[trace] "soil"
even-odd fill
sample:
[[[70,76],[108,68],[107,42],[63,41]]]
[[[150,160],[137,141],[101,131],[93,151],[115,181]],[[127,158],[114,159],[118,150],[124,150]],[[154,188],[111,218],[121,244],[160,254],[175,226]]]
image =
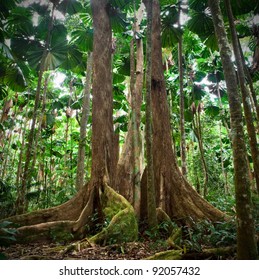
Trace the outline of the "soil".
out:
[[[80,246],[76,246],[77,248],[68,249],[69,245],[65,246],[58,244],[43,244],[39,243],[27,244],[18,244],[12,245],[8,247],[0,247],[0,253],[4,254],[7,259],[12,260],[138,260],[147,258],[156,253],[167,249],[165,243],[156,243],[148,241],[142,242],[135,242],[127,243],[119,245],[111,245],[102,247],[97,245],[90,245],[84,249],[80,249]]]

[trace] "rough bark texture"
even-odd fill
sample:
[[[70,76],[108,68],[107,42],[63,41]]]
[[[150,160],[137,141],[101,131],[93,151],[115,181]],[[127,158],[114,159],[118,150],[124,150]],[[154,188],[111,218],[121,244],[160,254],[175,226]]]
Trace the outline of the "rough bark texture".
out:
[[[131,43],[131,79],[130,83],[132,116],[130,120],[128,130],[119,160],[117,168],[115,189],[122,195],[132,204],[133,204],[136,212],[138,213],[139,205],[139,195],[140,181],[143,171],[142,138],[140,132],[141,111],[143,83],[143,43],[142,38],[134,38]],[[144,11],[142,4],[136,14],[134,33],[139,32],[140,27],[139,26],[142,20]],[[134,40],[136,45],[136,57],[134,51]],[[136,67],[134,62],[136,58]]]
[[[97,209],[98,218],[97,223],[102,221],[103,216],[100,198],[100,192],[104,191],[107,182],[113,183],[113,172],[115,164],[115,151],[113,144],[115,138],[113,129],[112,108],[113,99],[112,94],[111,53],[111,30],[110,21],[108,13],[108,0],[91,1],[93,16],[94,35],[93,68],[93,127],[92,150],[92,166],[91,179],[87,188],[82,189],[75,197],[68,202],[58,207],[37,212],[8,219],[19,224],[18,233],[18,237],[19,241],[32,241],[38,238],[43,240],[48,239],[63,239],[83,238],[88,225],[91,223],[91,216]]]
[[[152,102],[152,67],[153,37],[152,39],[153,25],[153,1],[149,0],[144,2],[146,7],[147,13],[147,25],[146,60],[146,98],[145,96],[146,104],[146,115],[145,134],[146,145],[147,179],[147,219],[149,228],[154,228],[157,226],[156,209],[156,197],[154,175],[154,167],[153,130],[152,123],[153,125]]]
[[[12,222],[20,226],[30,225],[34,225],[47,222],[51,222],[61,220],[74,220],[78,218],[87,201],[86,192],[86,188],[83,188],[71,199],[63,204],[59,205],[59,206],[41,210],[35,211],[31,213],[25,213],[27,214],[13,216],[8,218],[8,221]]]
[[[97,0],[91,2],[93,18],[94,37],[93,48],[93,84],[92,89],[93,93],[92,108],[93,106],[92,125],[92,153],[91,186],[102,186],[103,180],[108,181],[110,185],[114,185],[114,155],[113,140],[114,138],[112,109],[113,107],[112,82],[111,62],[112,48],[112,36],[110,19],[108,14],[109,4],[109,0]]]
[[[225,0],[225,4],[229,20],[231,36],[232,38],[232,43],[236,60],[236,62],[240,88],[242,94],[242,98],[245,116],[248,135],[249,135],[249,140],[252,158],[253,163],[254,167],[254,172],[258,194],[259,192],[259,157],[257,145],[257,141],[253,115],[250,100],[250,95],[249,90],[246,84],[246,80],[245,71],[243,67],[242,58],[239,46],[239,43],[235,26],[235,20],[232,11],[231,4],[229,0]]]
[[[219,4],[219,0],[209,0],[209,6],[211,10],[215,32],[218,41],[223,68],[224,73],[227,86],[229,101],[231,121],[231,132],[233,148],[233,153],[235,176],[234,180],[235,184],[237,220],[237,250],[239,259],[255,259],[257,256],[257,251],[255,239],[255,235],[254,222],[252,212],[250,189],[250,182],[248,174],[248,168],[246,160],[246,148],[244,138],[243,124],[241,103],[237,85],[237,83],[234,66],[231,60],[231,52],[227,37]]]
[[[168,107],[162,61],[162,53],[160,33],[161,33],[160,14],[160,10],[159,1],[153,0],[153,24],[152,41],[153,45],[152,60],[152,97],[153,119],[153,144],[154,168],[156,192],[156,199],[157,207],[161,207],[171,218],[184,219],[203,219],[218,220],[224,217],[224,214],[212,206],[199,195],[189,184],[184,178],[180,171],[176,161],[176,156],[173,150],[173,146],[171,138],[171,133],[169,109]]]

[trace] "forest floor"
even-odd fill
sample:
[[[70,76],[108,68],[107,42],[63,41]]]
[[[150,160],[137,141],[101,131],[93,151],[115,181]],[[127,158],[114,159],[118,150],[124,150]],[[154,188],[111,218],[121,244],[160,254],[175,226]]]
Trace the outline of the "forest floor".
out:
[[[142,260],[148,258],[160,252],[169,250],[168,245],[161,240],[156,242],[148,240],[140,242],[134,242],[104,246],[94,245],[90,245],[86,248],[82,249],[78,246],[70,246],[69,244],[65,246],[53,243],[49,244],[38,243],[28,244],[17,244],[6,247],[0,247],[0,253],[4,254],[5,258],[8,260]],[[204,255],[197,252],[188,253],[181,259],[231,259],[231,260],[235,259],[235,253],[231,251],[223,257],[224,256],[206,254]]]
[[[77,248],[69,249],[64,250],[63,246],[59,244],[42,244],[38,243],[28,244],[17,244],[6,247],[0,248],[0,252],[4,254],[8,260],[33,260],[37,259],[46,260],[138,260],[147,258],[158,252],[162,251],[167,250],[165,243],[159,242],[155,242],[145,241],[143,242],[135,242],[127,243],[119,245],[114,245],[102,246],[94,245],[90,246],[84,249]]]

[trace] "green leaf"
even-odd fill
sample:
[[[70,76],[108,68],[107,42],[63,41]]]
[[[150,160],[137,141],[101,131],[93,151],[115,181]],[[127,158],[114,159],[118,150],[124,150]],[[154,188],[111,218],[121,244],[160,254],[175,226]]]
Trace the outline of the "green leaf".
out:
[[[63,0],[56,8],[64,14],[68,14],[72,15],[77,13],[83,10],[83,6],[82,5],[79,1],[75,0]]]
[[[193,120],[193,115],[191,111],[189,110],[185,110],[184,113],[184,117],[186,122],[192,122]]]
[[[206,9],[207,5],[207,0],[189,0],[188,2],[189,8],[199,12],[200,11],[204,11]]]
[[[206,77],[206,73],[201,71],[197,71],[195,74],[195,80],[196,82],[200,82]]]
[[[71,44],[77,46],[79,50],[83,51],[84,52],[92,51],[93,49],[93,29],[87,28],[81,28],[81,27],[71,32]]]
[[[110,8],[109,12],[112,29],[115,33],[120,33],[124,32],[129,24],[129,23],[126,18],[125,14],[122,13],[119,9],[111,8]]]
[[[116,84],[120,84],[125,80],[125,76],[124,75],[116,74],[118,73],[113,73],[113,84],[115,85]]]
[[[52,152],[52,156],[53,155],[59,158],[62,158],[63,156],[60,152],[56,151],[53,150]]]
[[[128,119],[127,115],[123,115],[121,116],[120,116],[116,118],[115,118],[114,122],[117,123],[123,124],[127,124],[128,120]]]
[[[190,31],[197,34],[203,41],[210,40],[210,36],[214,35],[214,28],[212,18],[204,11],[192,11],[190,16],[192,17],[188,20],[188,21],[187,25]]]
[[[46,122],[47,126],[53,126],[55,123],[55,116],[51,113],[47,113],[46,116]]]
[[[12,222],[8,221],[4,221],[0,223],[0,228],[5,228],[11,225],[12,224],[14,224]]]
[[[26,81],[24,76],[21,70],[17,65],[13,64],[7,69],[4,79],[4,81],[13,91],[17,91],[20,92],[25,90],[26,86]]]
[[[74,45],[70,44],[72,45],[68,45],[67,54],[63,62],[60,66],[61,68],[75,72],[80,74],[81,73],[85,71],[86,64],[83,58],[82,52],[80,52],[78,48]]]
[[[218,116],[220,112],[220,108],[216,106],[210,105],[212,106],[207,106],[205,109],[206,114],[207,114],[212,117],[214,117]]]
[[[6,88],[1,85],[0,86],[0,100],[3,100],[8,94],[7,90],[6,89]]]
[[[8,19],[7,24],[7,31],[11,33],[11,34],[15,34],[19,36],[19,37],[24,36],[29,36],[33,34],[34,26],[33,28],[32,19],[32,12],[30,8],[20,7],[15,7],[17,8],[13,9],[11,14]]]
[[[195,101],[201,100],[203,96],[205,96],[206,93],[205,93],[200,85],[198,85],[194,84],[193,91],[193,97]]]
[[[80,98],[80,99],[76,101],[73,103],[72,102],[71,108],[75,110],[77,109],[81,109],[82,107],[82,98]]]
[[[59,101],[54,101],[52,104],[52,108],[53,110],[57,109],[58,110],[63,109],[66,105]]]

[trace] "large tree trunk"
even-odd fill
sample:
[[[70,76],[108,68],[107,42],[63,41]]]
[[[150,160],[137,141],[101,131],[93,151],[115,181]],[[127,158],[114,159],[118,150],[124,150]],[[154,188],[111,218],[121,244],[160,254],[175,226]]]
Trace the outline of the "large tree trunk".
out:
[[[220,53],[228,92],[231,122],[234,166],[235,176],[234,180],[235,184],[237,220],[237,251],[239,259],[257,259],[257,249],[255,239],[255,232],[252,211],[250,188],[250,182],[248,174],[247,157],[246,147],[243,128],[243,123],[241,103],[239,94],[234,66],[231,57],[231,50],[228,42],[221,11],[219,0],[209,0],[209,5],[212,15],[214,27],[220,50]]]
[[[153,124],[152,115],[152,95],[151,97],[152,91],[152,61],[153,61],[152,57],[153,45],[152,47],[153,42],[152,38],[153,18],[153,0],[149,0],[145,2],[147,13],[147,40],[146,45],[147,43],[146,50],[146,138],[145,136],[146,142],[146,154],[147,168],[146,166],[147,172],[147,217],[148,225],[150,229],[154,229],[157,225],[156,208],[156,203],[155,199],[156,195],[155,190],[154,172],[153,135],[153,131],[152,122]]]
[[[152,96],[153,118],[153,148],[154,168],[156,192],[156,199],[157,207],[162,207],[171,218],[184,219],[203,219],[218,220],[224,217],[223,213],[212,206],[199,195],[185,179],[177,165],[176,156],[173,150],[173,146],[171,136],[170,117],[166,93],[165,82],[163,73],[161,39],[160,36],[161,30],[159,0],[153,0],[153,12],[152,55]]]
[[[140,131],[141,113],[143,83],[143,40],[135,35],[131,43],[131,75],[130,84],[131,98],[130,103],[132,111],[131,118],[129,123],[128,130],[119,160],[117,167],[116,180],[115,189],[129,201],[134,207],[137,214],[139,213],[140,187],[140,181],[143,171],[142,139]],[[134,34],[140,31],[140,25],[143,18],[145,8],[141,5],[139,9],[136,13],[135,23],[133,29]],[[136,45],[136,54],[134,50],[134,45]],[[135,59],[136,61],[136,67],[135,64]]]
[[[82,188],[74,198],[61,206],[36,212],[29,214],[12,217],[7,220],[19,224],[17,240],[20,242],[28,242],[32,241],[60,239],[70,240],[76,238],[83,238],[87,231],[87,229],[93,225],[93,213],[98,214],[98,218],[94,217],[96,223],[102,222],[102,218],[106,217],[112,222],[92,241],[101,242],[106,242],[111,234],[111,242],[115,241],[114,237],[118,228],[125,232],[120,238],[126,237],[129,242],[135,240],[137,233],[137,226],[133,209],[129,203],[123,198],[109,188],[108,183],[112,186],[114,178],[114,168],[116,164],[115,150],[113,144],[115,138],[113,129],[112,106],[113,102],[112,93],[111,50],[111,28],[109,16],[109,0],[93,0],[91,4],[93,16],[94,36],[93,65],[93,111],[92,162],[91,179],[86,188]]]
[[[92,123],[92,157],[91,180],[91,187],[96,186],[101,186],[104,180],[113,185],[115,175],[113,168],[115,166],[114,161],[113,137],[114,133],[113,126],[113,119],[112,110],[113,106],[112,85],[112,72],[111,65],[112,43],[112,38],[111,25],[108,13],[109,0],[97,0],[91,2],[93,17],[94,38],[93,65],[93,84],[92,89],[93,93],[92,108],[93,106]]]

